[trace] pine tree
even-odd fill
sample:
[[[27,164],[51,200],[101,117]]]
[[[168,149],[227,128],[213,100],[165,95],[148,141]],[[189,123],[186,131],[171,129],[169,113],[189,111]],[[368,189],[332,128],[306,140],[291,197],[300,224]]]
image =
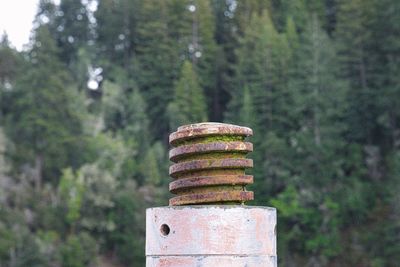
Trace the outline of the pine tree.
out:
[[[215,31],[215,21],[209,0],[202,1],[177,0],[168,2],[168,13],[169,15],[167,20],[170,43],[178,54],[174,55],[179,58],[179,65],[175,66],[174,70],[179,70],[181,67],[182,59],[190,60],[192,63],[198,75],[199,82],[205,93],[208,97],[207,105],[210,106],[209,113],[219,117],[221,120],[220,94],[219,89],[216,84],[216,60],[217,46],[214,39]],[[175,78],[179,76],[176,72]]]
[[[148,138],[149,134],[149,121],[146,112],[146,103],[141,94],[137,88],[124,88],[120,85],[106,80],[103,84],[103,94],[102,101],[103,113],[105,124],[105,130],[121,134],[125,139],[127,141],[134,136],[141,146],[140,153],[146,150],[149,142]]]
[[[275,123],[282,125],[285,119],[281,112],[283,108],[287,108],[284,102],[288,100],[285,98],[287,91],[284,77],[287,75],[286,70],[290,55],[290,51],[286,37],[278,33],[269,17],[268,12],[264,12],[262,16],[254,16],[241,41],[241,45],[237,52],[238,58],[236,85],[232,100],[229,105],[228,119],[234,121],[241,104],[241,100],[243,96],[243,88],[248,87],[254,103],[255,111],[258,115],[256,119],[257,123],[256,129],[263,133],[262,129],[269,129],[276,126]]]
[[[286,183],[279,185],[285,188],[272,203],[286,213],[283,223],[283,240],[288,243],[281,248],[286,253],[292,253],[297,250],[300,255],[308,255],[308,264],[324,264],[340,252],[338,248],[341,241],[337,236],[340,228],[340,222],[334,218],[340,213],[345,214],[349,212],[348,208],[352,200],[342,192],[342,187],[351,187],[362,182],[362,169],[355,160],[361,157],[359,148],[346,145],[343,138],[347,126],[342,122],[346,108],[345,99],[347,86],[339,76],[338,64],[333,44],[327,34],[323,31],[317,15],[313,14],[310,19],[304,31],[300,36],[299,47],[294,53],[292,68],[290,75],[289,90],[294,99],[292,113],[295,122],[288,131],[284,144],[267,152],[269,154],[265,172],[269,169],[280,171],[282,175],[281,179]],[[292,162],[280,170],[280,165],[273,166],[274,161],[282,165],[281,158],[288,160]],[[353,193],[358,198],[367,200],[362,188]],[[312,207],[323,205],[323,210],[320,206],[317,213]],[[275,172],[275,176],[279,177],[279,172]],[[307,232],[307,238],[301,235]],[[302,229],[301,233],[296,229]]]
[[[389,1],[373,1],[372,6],[372,10],[369,14],[366,27],[371,31],[370,36],[370,44],[368,56],[370,64],[368,68],[371,71],[370,84],[378,98],[377,105],[379,113],[377,120],[380,130],[376,141],[386,150],[390,150],[394,147],[400,147],[400,123],[399,125],[400,113],[399,109],[400,101],[400,78],[398,74],[400,71],[400,42],[398,36],[400,29],[399,23],[400,19],[399,9],[400,5],[397,1]]]
[[[52,26],[55,30],[54,34],[57,41],[57,46],[59,47],[61,60],[67,64],[68,64],[77,60],[79,48],[85,47],[89,39],[89,22],[88,11],[85,5],[81,1],[67,0],[62,0],[57,10],[55,20]]]
[[[32,41],[32,48],[29,52],[29,66],[19,78],[11,96],[12,108],[7,117],[7,131],[12,140],[17,146],[17,156],[24,161],[33,162],[36,187],[40,189],[44,175],[48,179],[53,178],[65,165],[78,166],[83,152],[76,154],[76,149],[83,151],[84,139],[82,135],[81,114],[78,114],[79,110],[75,110],[72,104],[79,97],[68,85],[68,79],[63,66],[58,59],[58,51],[55,43],[52,39],[47,26],[41,26],[35,31],[35,35]]]
[[[234,86],[234,71],[236,60],[235,50],[238,45],[238,35],[236,30],[237,26],[237,22],[234,18],[235,9],[236,7],[235,2],[223,1],[212,1],[212,5],[216,24],[215,29],[215,39],[217,46],[217,55],[215,64],[216,72],[215,76],[216,82],[216,89],[215,93],[218,93],[213,98],[212,110],[214,114],[209,116],[212,121],[221,121],[224,117],[226,110],[227,103],[229,102]]]
[[[343,115],[345,108],[343,103],[346,91],[346,84],[339,76],[338,63],[335,57],[335,50],[331,41],[327,35],[322,29],[318,17],[314,14],[309,21],[306,29],[301,36],[301,44],[295,53],[295,58],[296,61],[290,82],[290,87],[291,94],[295,96],[295,108],[294,112],[303,114],[304,121],[298,121],[301,127],[307,127],[313,133],[315,146],[321,145],[324,132],[334,134],[343,129],[336,126],[331,127],[327,121],[333,121],[337,122]]]
[[[285,0],[280,1],[272,1],[271,5],[269,8],[272,20],[273,20],[276,27],[279,32],[283,31],[287,26],[287,22],[288,18],[292,18],[295,23],[296,27],[299,31],[304,31],[307,21],[308,15],[307,4],[307,0],[299,0],[295,1]]]
[[[373,0],[363,4],[365,18],[364,23],[364,28],[366,35],[364,46],[367,53],[365,61],[368,91],[371,98],[365,111],[374,116],[371,129],[370,140],[364,146],[366,152],[365,159],[368,169],[368,179],[374,189],[369,193],[376,195],[371,204],[379,215],[379,210],[389,209],[390,213],[380,216],[371,216],[372,223],[380,226],[372,230],[365,245],[371,252],[370,260],[378,265],[387,266],[395,266],[398,259],[399,246],[393,245],[398,243],[398,237],[395,233],[399,232],[398,213],[398,199],[397,194],[392,194],[399,186],[398,171],[400,139],[399,122],[400,116],[399,109],[400,89],[399,82],[400,44],[398,36],[400,16],[399,12],[400,4],[396,1],[381,1]],[[385,247],[392,247],[392,250],[385,250]]]
[[[180,63],[178,53],[169,35],[168,20],[168,11],[167,2],[161,2],[153,0],[148,0],[143,3],[142,12],[138,23],[137,48],[137,55],[132,61],[134,68],[134,77],[141,92],[146,102],[155,104],[147,107],[147,111],[149,118],[152,122],[150,129],[153,135],[157,138],[164,138],[168,132],[168,119],[166,116],[166,109],[173,96],[173,80],[177,77]]]
[[[202,122],[207,120],[207,113],[203,91],[198,82],[196,73],[194,71],[191,63],[187,61],[182,65],[181,76],[175,86],[174,100],[168,105],[168,113],[171,130],[175,130],[180,125],[193,123]]]
[[[56,32],[56,27],[54,27],[56,18],[57,10],[57,6],[53,1],[49,0],[39,0],[38,9],[33,23],[33,27],[34,29],[44,25],[47,25],[48,29],[52,35]]]
[[[143,156],[149,153],[151,141],[151,137],[149,127],[149,120],[146,111],[146,104],[141,94],[137,88],[124,88],[117,84],[106,80],[103,84],[103,93],[102,100],[103,114],[105,125],[105,130],[113,133],[114,135],[121,136],[126,146],[130,148],[133,153],[122,163],[123,169],[121,176],[125,179],[132,178],[136,180],[141,185],[147,177],[138,166],[143,162]]]
[[[3,87],[8,83],[14,82],[18,69],[19,65],[22,63],[19,55],[10,45],[7,33],[3,33],[0,37],[0,86]],[[10,84],[6,86],[12,86]]]
[[[167,16],[165,20],[167,24],[169,40],[177,56],[180,60],[177,71],[175,74],[175,78],[179,76],[179,71],[183,60],[197,60],[194,56],[198,49],[198,42],[199,32],[197,26],[199,26],[198,21],[198,9],[196,5],[197,1],[185,0],[172,0],[166,2]]]
[[[267,12],[272,12],[269,14],[273,14],[272,10],[273,6],[272,1],[267,0],[249,0],[245,1],[237,1],[234,12],[233,17],[236,22],[236,26],[238,27],[239,35],[244,35],[247,28],[251,27],[251,23],[254,17],[261,16]]]
[[[4,134],[3,130],[0,126],[0,186],[0,202],[1,206],[6,204],[8,192],[6,192],[7,188],[6,184],[9,183],[9,178],[7,175],[8,170],[9,172],[10,166],[8,160],[6,159],[7,147],[9,142]]]
[[[376,140],[375,136],[377,117],[377,102],[374,100],[378,98],[377,91],[371,88],[371,74],[369,64],[370,56],[373,51],[369,50],[370,38],[370,29],[366,26],[367,20],[367,13],[371,12],[371,1],[366,1],[353,0],[349,1],[340,1],[338,7],[337,27],[335,35],[338,46],[338,57],[341,63],[341,77],[349,81],[349,87],[353,89],[349,91],[348,101],[350,105],[348,112],[349,125],[353,125],[348,134],[351,140],[373,144]]]
[[[138,35],[138,26],[140,14],[142,13],[142,8],[141,8],[143,1],[133,0],[101,0],[95,13],[94,14],[95,20],[96,18],[97,32],[96,45],[98,50],[99,64],[104,68],[106,73],[112,69],[114,65],[127,68],[131,63],[132,57],[135,55]]]
[[[221,94],[220,89],[217,85],[217,75],[216,77],[217,67],[216,69],[218,59],[217,54],[218,48],[214,39],[215,31],[215,19],[211,8],[210,1],[196,1],[192,2],[196,9],[193,11],[192,32],[192,40],[191,45],[195,48],[191,56],[194,65],[199,78],[199,82],[204,91],[209,109],[208,115],[211,119],[222,120]]]
[[[10,45],[7,34],[5,32],[0,38],[0,123],[1,123],[6,113],[8,113],[10,109],[9,103],[9,93],[15,85],[15,81],[19,71],[21,69],[24,62],[20,54],[17,53]]]
[[[290,47],[292,52],[291,55],[294,55],[299,46],[299,36],[294,20],[291,18],[293,17],[288,17],[287,21],[286,22],[285,33],[288,41],[289,47]]]

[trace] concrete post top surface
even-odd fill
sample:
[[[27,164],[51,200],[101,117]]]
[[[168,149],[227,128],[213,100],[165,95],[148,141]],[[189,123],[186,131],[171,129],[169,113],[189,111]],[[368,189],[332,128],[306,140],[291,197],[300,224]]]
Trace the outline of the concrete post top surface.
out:
[[[192,255],[205,256],[228,255],[236,255],[242,257],[276,256],[276,209],[268,207],[258,207],[235,205],[211,206],[203,205],[205,206],[173,206],[151,208],[147,209],[146,230],[147,234],[146,247],[146,256],[188,256]]]
[[[276,212],[276,208],[272,207],[262,206],[258,206],[238,205],[185,205],[181,206],[166,206],[147,208],[146,211],[152,210],[163,209],[171,209],[175,210],[190,209],[221,209],[225,210],[230,209],[249,209],[253,210],[255,209],[268,210],[272,212]]]

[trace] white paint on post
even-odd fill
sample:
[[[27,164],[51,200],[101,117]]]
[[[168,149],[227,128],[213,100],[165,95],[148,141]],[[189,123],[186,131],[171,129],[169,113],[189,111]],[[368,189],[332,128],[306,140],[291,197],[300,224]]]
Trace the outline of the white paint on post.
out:
[[[233,206],[197,206],[163,207],[147,209],[146,220],[146,267],[152,267],[217,267],[277,267],[276,244],[276,212],[274,208],[263,207]]]

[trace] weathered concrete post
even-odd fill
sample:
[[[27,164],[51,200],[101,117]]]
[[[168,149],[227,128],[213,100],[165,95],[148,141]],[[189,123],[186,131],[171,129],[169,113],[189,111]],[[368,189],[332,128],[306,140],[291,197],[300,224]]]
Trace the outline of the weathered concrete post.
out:
[[[175,163],[170,167],[170,175],[174,180],[170,184],[170,192],[178,195],[169,201],[170,206],[147,209],[146,220],[146,267],[277,267],[276,242],[276,212],[275,208],[244,206],[244,202],[253,199],[253,192],[246,191],[245,186],[253,182],[253,177],[245,174],[245,169],[253,167],[252,159],[246,159],[246,154],[254,149],[252,144],[244,140],[253,133],[250,128],[227,124],[217,123],[200,123],[180,127],[170,135],[170,143],[174,148],[170,150],[170,160]]]

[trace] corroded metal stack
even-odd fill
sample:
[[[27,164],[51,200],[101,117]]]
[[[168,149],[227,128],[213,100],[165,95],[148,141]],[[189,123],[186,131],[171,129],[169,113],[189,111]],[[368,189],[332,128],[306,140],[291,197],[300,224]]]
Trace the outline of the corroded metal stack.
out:
[[[247,154],[253,150],[252,144],[244,140],[253,134],[250,128],[228,124],[216,123],[199,123],[180,127],[170,135],[170,143],[172,147],[169,156],[173,163],[170,167],[170,175],[173,180],[170,184],[170,192],[177,195],[169,200],[170,207],[161,207],[148,209],[146,213],[146,267],[153,267],[273,267],[277,267],[276,246],[276,212],[275,208],[243,206],[244,202],[254,199],[253,192],[246,191],[246,185],[253,183],[253,176],[245,174],[245,169],[254,167],[252,160],[246,158]]]
[[[169,175],[176,180],[170,183],[170,192],[179,195],[170,200],[170,205],[174,206],[179,205],[202,204],[239,204],[253,199],[253,192],[246,191],[245,186],[253,182],[253,177],[250,175],[245,175],[245,168],[253,168],[253,160],[245,158],[247,154],[254,149],[251,143],[245,142],[245,138],[252,135],[252,131],[250,128],[227,124],[217,123],[200,123],[179,127],[177,132],[170,134],[170,143],[174,148],[170,150],[169,156],[171,161],[175,163],[170,168]]]

